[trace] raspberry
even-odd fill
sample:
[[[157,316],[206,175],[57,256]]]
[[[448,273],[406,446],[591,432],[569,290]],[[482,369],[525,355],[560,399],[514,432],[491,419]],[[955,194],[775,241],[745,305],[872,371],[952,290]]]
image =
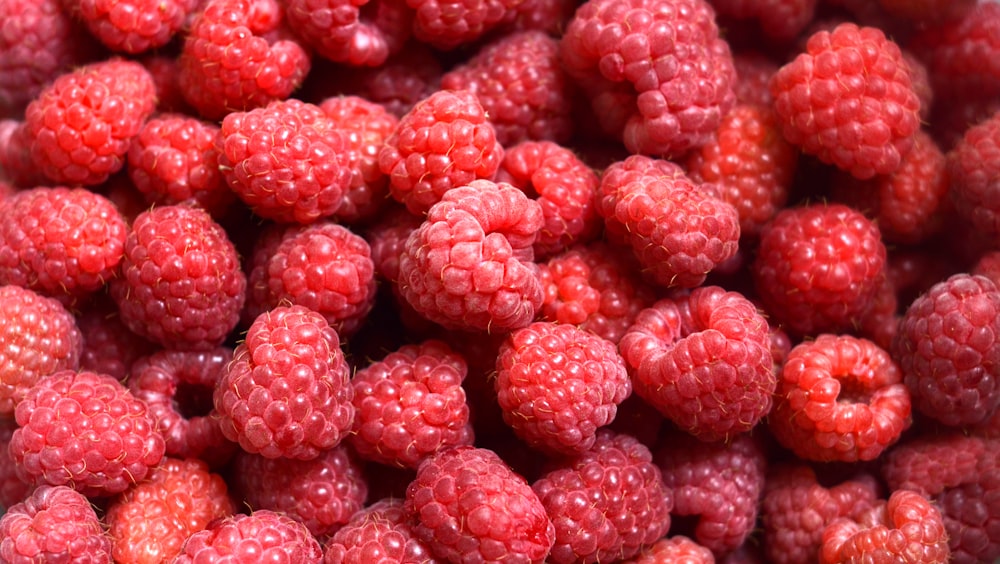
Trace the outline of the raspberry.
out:
[[[764,530],[763,543],[769,560],[777,564],[816,562],[822,541],[822,536],[825,526],[841,515],[840,507],[828,489],[819,484],[815,473],[810,467],[803,464],[789,464],[769,468],[760,508]]]
[[[877,225],[857,211],[840,204],[815,204],[781,210],[762,230],[756,260],[751,266],[755,287],[768,313],[790,331],[801,334],[834,333],[851,328],[869,307],[885,273],[886,251]]]
[[[535,30],[543,31],[554,37],[560,37],[568,24],[578,6],[578,2],[574,0],[531,0],[520,3],[516,9],[517,14],[515,19],[509,27],[512,33],[516,30],[522,31]]]
[[[426,220],[408,239],[399,260],[399,289],[405,300],[424,317],[446,327],[480,331],[505,331],[527,326],[534,318],[542,302],[542,290],[534,264],[532,247],[537,233],[543,225],[542,207],[510,184],[478,180],[466,186],[450,190],[427,214]]]
[[[155,86],[151,76],[140,63],[116,58],[83,66],[54,80],[28,106],[25,113],[25,125],[32,141],[30,151],[35,165],[51,180],[60,184],[98,185],[102,183],[124,166],[126,154],[132,139],[155,108]]]
[[[629,558],[664,536],[670,527],[670,513],[673,503],[671,492],[663,483],[660,471],[654,463],[649,449],[630,436],[600,430],[594,444],[541,477],[532,485],[555,527],[555,542],[548,561],[558,564],[574,562],[602,562]]]
[[[348,367],[341,350],[339,337],[322,316],[302,306],[280,306],[258,316],[247,331],[245,341],[236,348],[233,359],[218,382],[212,399],[220,416],[219,424],[228,440],[237,441],[244,450],[271,458],[283,457],[308,460],[339,444],[353,423],[354,413]]]
[[[1000,333],[1000,289],[988,278],[976,275],[956,274],[936,284],[912,302],[900,322],[898,335],[892,346],[893,358],[899,363],[904,383],[911,393],[915,410],[947,425],[967,425],[983,421],[1000,407],[1000,362],[994,360],[1000,352],[997,338]]]
[[[367,564],[377,554],[388,561],[401,563],[434,562],[432,554],[427,545],[413,535],[410,523],[403,509],[402,499],[385,498],[372,504],[354,514],[350,521],[337,531],[326,545],[325,564]]]
[[[454,561],[470,560],[493,561],[544,562],[554,542],[555,529],[538,497],[523,477],[516,473],[498,456],[490,450],[468,446],[459,446],[443,450],[427,458],[419,467],[415,478],[407,488],[404,510],[415,523],[412,529],[415,536],[427,544],[438,558]]]
[[[49,184],[48,180],[35,165],[31,157],[31,147],[32,141],[31,134],[26,125],[23,121],[8,120],[0,120],[0,178],[4,178],[12,185],[10,189],[19,188],[29,188]]]
[[[281,222],[307,224],[336,213],[351,180],[349,148],[345,136],[318,106],[295,100],[273,101],[266,106],[245,112],[232,112],[223,119],[219,140],[219,166],[229,186],[252,211],[261,217]]]
[[[879,0],[878,4],[887,12],[892,15],[937,26],[944,22],[960,18],[971,12],[977,3],[976,0]]]
[[[818,0],[709,0],[712,6],[721,18],[731,18],[739,20],[754,20],[767,39],[779,42],[794,40],[813,20]]]
[[[125,326],[120,317],[117,307],[105,294],[101,294],[98,299],[92,301],[75,315],[77,327],[82,335],[82,351],[78,368],[109,375],[120,381],[125,381],[134,362],[143,356],[151,353],[157,348],[152,343],[137,335]]]
[[[750,435],[739,435],[726,443],[705,443],[684,434],[676,433],[663,440],[654,452],[654,460],[661,470],[665,486],[673,491],[674,501],[673,516],[697,516],[693,539],[719,557],[740,547],[749,536],[756,523],[757,513],[765,482],[766,462],[764,449]]]
[[[770,91],[770,82],[779,69],[779,65],[766,55],[753,51],[745,50],[733,54],[733,63],[736,71],[737,79],[734,88],[738,104],[745,104],[769,107],[773,106],[773,98]]]
[[[161,114],[146,122],[133,140],[127,155],[129,177],[148,203],[155,205],[173,205],[193,199],[214,217],[221,217],[235,199],[234,194],[225,183],[219,168],[219,152],[214,145],[220,128],[215,124],[178,114]]]
[[[286,458],[269,459],[257,454],[241,452],[236,455],[231,466],[231,483],[235,491],[242,495],[244,503],[252,510],[273,510],[304,524],[311,534],[321,538],[331,534],[347,522],[353,514],[362,509],[368,491],[360,463],[345,446],[325,450],[316,458],[309,460],[297,460]]]
[[[984,276],[990,279],[996,284],[1000,284],[1000,250],[992,250],[986,252],[980,256],[969,272],[971,274]]]
[[[441,79],[441,88],[452,90],[468,90],[474,93],[482,105],[495,129],[497,140],[504,148],[527,140],[546,140],[562,143],[569,141],[574,129],[571,114],[574,85],[559,63],[559,41],[541,31],[523,31],[505,35],[485,46],[471,58],[443,75]]]
[[[206,0],[202,11],[194,18],[179,57],[180,66],[179,83],[184,98],[206,119],[217,120],[232,111],[244,111],[288,98],[309,72],[311,62],[307,52],[283,27],[283,7],[275,0]]]
[[[903,561],[916,563],[949,562],[949,552],[946,533],[939,510],[921,494],[907,490],[899,490],[892,493],[888,501],[880,503],[856,519],[843,518],[836,520],[825,529],[819,560],[821,564],[893,561]]]
[[[288,0],[285,9],[289,27],[321,56],[331,61],[356,66],[367,66],[376,67],[382,65],[388,57],[400,51],[410,35],[413,15],[402,0],[365,0],[358,2],[342,2],[334,0]]]
[[[69,487],[42,485],[35,489],[27,499],[9,508],[0,519],[0,558],[7,562],[63,562],[98,563],[111,561],[111,541],[105,533],[90,501],[83,495]]]
[[[17,471],[17,465],[10,453],[8,448],[13,432],[19,427],[13,417],[3,416],[0,420],[0,510],[4,511],[27,498],[32,491],[34,486],[18,476]]]
[[[13,414],[17,405],[35,383],[54,373],[64,370],[74,370],[79,367],[82,349],[82,336],[73,316],[59,302],[18,286],[5,285],[0,287],[0,414],[8,415]]]
[[[122,320],[131,330],[167,348],[190,350],[206,350],[221,344],[238,322],[246,291],[246,279],[240,267],[238,254],[224,230],[202,209],[186,205],[173,205],[154,208],[139,215],[134,221],[126,242],[125,254],[121,264],[121,276],[111,283],[111,294],[119,308]]]
[[[544,224],[534,245],[536,257],[548,257],[564,250],[576,243],[584,243],[597,238],[601,229],[601,219],[596,210],[596,195],[600,181],[596,173],[579,159],[571,150],[550,141],[526,141],[507,148],[496,181],[508,182],[530,195],[537,195],[536,199],[542,207]]]
[[[129,0],[125,1],[91,0],[82,0],[76,1],[64,0],[63,4],[69,13],[81,20],[87,28],[103,45],[112,50],[132,54],[136,54],[165,46],[182,27],[187,17],[197,6],[196,0]]]
[[[19,427],[13,434],[9,448],[10,453],[19,466],[18,472],[22,479],[55,485],[67,485],[88,496],[105,496],[119,493],[144,479],[152,468],[159,464],[165,453],[164,439],[157,430],[144,403],[135,397],[118,381],[107,375],[84,371],[63,370],[40,380],[30,389],[14,411]]]
[[[1000,183],[1000,111],[982,122],[967,129],[962,138],[947,156],[947,170],[950,183],[950,194],[957,210],[961,217],[971,222],[975,229],[993,241],[1000,241],[1000,207],[994,195]]]
[[[619,343],[619,348],[630,371],[635,392],[684,430],[706,441],[721,440],[731,438],[754,427],[771,408],[771,397],[776,384],[773,372],[768,323],[753,304],[739,293],[726,291],[719,286],[704,286],[674,299],[664,298],[642,311]]]
[[[589,0],[577,10],[560,42],[560,54],[566,70],[581,86],[604,130],[622,140],[630,152],[666,156],[677,155],[708,142],[712,133],[735,102],[733,88],[736,78],[728,45],[720,38],[713,10],[706,0]]]
[[[775,113],[768,108],[740,103],[723,118],[713,140],[689,154],[686,165],[689,176],[696,183],[711,183],[717,186],[722,200],[734,206],[739,216],[741,236],[747,238],[756,237],[765,223],[787,203],[798,160],[798,152],[780,136]]]
[[[157,562],[169,561],[179,553],[182,545],[189,535],[205,529],[212,520],[232,515],[235,509],[222,477],[209,471],[205,463],[200,460],[165,458],[161,464],[152,470],[145,481],[122,493],[109,504],[105,517],[112,542],[112,555],[117,562]]]
[[[282,514],[262,509],[250,514],[237,514],[211,522],[207,528],[188,537],[174,563],[179,564],[193,564],[197,562],[223,562],[233,560],[263,562],[292,562],[304,564],[322,564],[323,552],[319,543],[303,525]]]
[[[467,1],[445,0],[406,0],[406,4],[414,11],[413,36],[418,40],[440,50],[450,50],[472,43],[500,25],[516,17],[516,9],[522,4],[522,0],[479,0]]]
[[[127,228],[125,220],[110,200],[88,190],[80,189],[41,187],[18,192],[0,202],[0,214],[7,219],[0,228],[0,282],[29,288],[66,302],[101,289],[116,273],[124,251]]]
[[[909,69],[898,46],[876,28],[859,26],[853,23],[844,23],[829,31],[820,31],[811,36],[804,52],[780,69],[772,81],[771,88],[775,101],[774,105],[785,138],[804,151],[861,179],[895,171],[913,144],[913,135],[919,128],[919,100],[913,89]]]
[[[196,115],[197,113],[184,99],[179,83],[180,63],[176,57],[166,54],[158,54],[154,52],[139,59],[153,78],[156,87],[157,97],[157,110],[163,114],[175,113],[187,115]]]
[[[462,383],[468,370],[465,360],[442,341],[428,340],[419,344],[405,345],[355,373],[352,379],[356,414],[353,432],[349,440],[361,457],[388,465],[416,468],[424,458],[446,447],[473,444],[473,430],[469,419],[470,413]]]
[[[931,80],[927,66],[915,55],[910,51],[904,50],[902,53],[904,59],[908,66],[910,71],[912,87],[920,102],[920,114],[921,122],[925,123],[929,120],[934,104],[934,92],[930,80]]]
[[[394,284],[398,281],[399,265],[399,260],[409,236],[421,226],[422,218],[412,214],[402,206],[397,206],[386,210],[376,224],[372,225],[367,231],[365,235],[370,244],[372,257],[376,272],[382,279]]]
[[[715,558],[710,550],[683,535],[677,535],[669,537],[665,537],[657,541],[632,558],[624,561],[625,564],[657,564],[667,562],[682,564],[715,564]]]
[[[502,344],[497,358],[495,387],[504,420],[527,445],[550,454],[575,456],[594,446],[597,430],[614,420],[618,405],[631,394],[632,388],[624,362],[611,342],[577,327],[541,321],[512,332]]]
[[[391,194],[398,201],[405,204],[412,213],[419,215],[425,213],[450,189],[466,185],[477,179],[492,179],[503,160],[503,147],[497,142],[495,130],[487,119],[486,112],[474,93],[466,90],[454,91],[441,90],[422,100],[402,117],[395,132],[388,137],[379,155],[379,167],[389,177]]]

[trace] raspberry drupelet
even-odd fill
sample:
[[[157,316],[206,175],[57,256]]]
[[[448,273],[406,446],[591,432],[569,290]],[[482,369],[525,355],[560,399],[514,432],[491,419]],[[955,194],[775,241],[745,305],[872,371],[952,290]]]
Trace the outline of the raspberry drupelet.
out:
[[[167,45],[181,29],[189,15],[198,5],[197,0],[128,0],[111,2],[104,0],[84,0],[74,1],[64,0],[63,4],[69,13],[83,22],[89,31],[105,46],[114,51],[132,54],[138,54]]]
[[[303,564],[322,564],[324,551],[318,541],[302,524],[283,514],[267,510],[261,510],[248,514],[239,513],[211,522],[208,527],[189,536],[184,543],[180,552],[172,562],[179,564],[192,564],[204,562],[223,562],[229,560],[245,560],[250,553],[254,562],[293,562]]]
[[[967,129],[961,139],[947,155],[947,173],[951,198],[960,217],[971,222],[975,229],[994,243],[1000,240],[1000,203],[995,195],[1000,185],[1000,111],[982,122]]]
[[[9,562],[66,562],[95,563],[111,561],[112,544],[88,498],[69,487],[43,485],[34,489],[25,500],[10,507],[0,519],[0,559]]]
[[[435,559],[427,544],[414,536],[411,523],[403,509],[403,500],[394,498],[384,498],[355,513],[351,520],[336,532],[325,546],[325,564],[369,564],[373,554],[378,554],[391,562],[436,564],[440,561]]]
[[[288,26],[320,56],[330,61],[355,66],[379,67],[388,57],[400,51],[411,34],[413,15],[404,0],[364,0],[356,2],[343,2],[336,0],[289,0],[285,7]]]

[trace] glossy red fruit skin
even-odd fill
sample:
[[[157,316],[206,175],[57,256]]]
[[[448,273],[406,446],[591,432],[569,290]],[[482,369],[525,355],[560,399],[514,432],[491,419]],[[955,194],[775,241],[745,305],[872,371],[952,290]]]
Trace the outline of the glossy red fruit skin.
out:
[[[0,522],[0,558],[8,562],[29,561],[70,561],[85,564],[111,562],[111,540],[105,533],[90,501],[84,495],[66,486],[40,485],[24,501],[9,507]]]
[[[322,547],[314,536],[300,523],[282,514],[267,510],[260,510],[249,514],[236,514],[213,522],[204,530],[193,534],[186,540],[180,553],[174,561],[178,564],[191,564],[203,562],[217,562],[233,558],[241,558],[246,551],[257,555],[254,559],[260,561],[281,561],[308,564],[320,564],[323,560]]]

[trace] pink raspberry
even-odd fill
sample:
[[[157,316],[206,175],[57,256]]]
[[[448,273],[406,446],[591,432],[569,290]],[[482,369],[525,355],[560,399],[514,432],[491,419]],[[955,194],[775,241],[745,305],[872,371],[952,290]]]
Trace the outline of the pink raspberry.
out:
[[[19,427],[13,434],[8,450],[18,465],[18,472],[22,479],[53,485],[67,485],[88,496],[104,496],[119,493],[142,481],[153,467],[160,463],[165,451],[165,443],[148,412],[146,404],[134,396],[119,382],[110,376],[84,371],[63,370],[40,380],[30,389],[14,411]]]
[[[510,24],[509,28],[512,32],[516,30],[522,31],[535,30],[543,31],[554,37],[560,37],[571,19],[579,3],[574,0],[533,0],[523,2],[516,7],[517,14],[515,20]],[[504,26],[505,31],[508,26]]]
[[[409,563],[425,563],[432,564],[436,562],[428,546],[413,535],[411,523],[403,509],[403,499],[385,498],[374,503],[354,514],[350,521],[337,531],[326,545],[325,556],[325,564],[366,564],[370,561],[371,555],[376,553],[392,562]]]
[[[545,474],[533,484],[532,488],[539,497],[555,527],[555,543],[547,561],[559,564],[578,562],[603,562],[631,557],[663,537],[671,526],[672,491],[666,486],[648,448],[631,436],[600,430],[594,444]]]
[[[400,51],[411,34],[413,15],[403,0],[367,0],[348,2],[337,0],[288,0],[285,9],[289,27],[321,56],[331,61],[348,65],[377,67],[383,64],[388,57]]]
[[[425,221],[408,239],[399,260],[399,287],[401,295],[421,315],[446,327],[478,331],[506,331],[526,326],[531,323],[542,303],[542,289],[533,260],[532,245],[543,223],[541,206],[509,184],[478,180],[466,186],[450,190],[429,210]]]
[[[426,459],[418,468],[416,477],[407,488],[404,509],[413,523],[413,534],[427,544],[437,558],[453,561],[472,559],[484,561],[501,561],[506,560],[541,564],[547,557],[555,539],[555,529],[538,497],[523,477],[515,472],[493,451],[469,446],[459,446],[446,449]]]
[[[237,514],[214,521],[204,530],[192,534],[184,543],[180,553],[173,562],[177,564],[191,564],[203,562],[223,562],[229,560],[244,560],[250,554],[255,562],[292,562],[304,564],[322,564],[323,554],[321,545],[305,526],[282,514],[267,510],[261,510],[248,514]]]
[[[684,430],[706,441],[728,439],[751,429],[770,411],[776,381],[773,372],[768,323],[753,304],[739,293],[726,291],[719,286],[704,286],[673,299],[664,298],[642,311],[619,343],[619,348],[630,371],[635,392]]]
[[[504,420],[527,445],[550,454],[575,456],[594,446],[597,430],[614,420],[619,404],[631,394],[632,388],[624,362],[612,342],[572,325],[563,325],[542,321],[512,332],[502,344],[496,362],[496,378],[494,383]]]
[[[428,340],[418,344],[406,345],[357,371],[352,378],[356,413],[353,432],[349,440],[361,457],[388,465],[416,468],[425,457],[450,446],[473,444],[473,429],[470,422],[470,413],[462,383],[468,371],[465,359],[442,341]]]
[[[63,4],[69,13],[81,20],[92,34],[105,46],[114,51],[137,54],[167,45],[176,33],[180,31],[189,15],[198,5],[197,0],[81,0],[77,1],[63,0]]]
[[[465,90],[455,91],[439,90],[420,102],[402,117],[395,132],[388,137],[379,155],[379,167],[389,177],[392,196],[415,214],[423,214],[439,201],[448,190],[468,184],[477,179],[492,179],[503,160],[503,147],[497,142],[495,130],[487,118],[486,112],[473,92]]]
[[[321,315],[302,306],[279,306],[257,317],[248,330],[245,339],[236,349],[232,360],[216,385],[213,401],[223,433],[228,439],[239,443],[243,450],[270,458],[285,457],[308,461],[339,444],[351,427],[354,418],[353,389],[349,383],[350,376],[337,333]]]
[[[217,120],[232,111],[244,111],[288,98],[308,73],[311,65],[310,56],[283,26],[284,7],[275,0],[207,0],[201,12],[194,18],[179,57],[180,67],[179,84],[185,99],[206,119]]]
[[[713,9],[706,0],[591,0],[581,5],[570,22],[560,43],[560,54],[567,72],[580,84],[604,130],[622,140],[631,153],[674,156],[705,143],[735,102],[733,87],[736,77],[728,44],[720,38]]]
[[[155,108],[155,85],[150,75],[140,63],[116,58],[104,61],[83,66],[56,79],[44,89],[25,111],[25,122],[31,142],[31,156],[37,167],[53,182],[69,185],[99,185],[124,166],[126,154],[132,139]]]
[[[118,305],[122,320],[131,330],[167,348],[190,350],[207,350],[221,344],[238,323],[246,292],[246,280],[241,268],[236,250],[223,229],[203,209],[187,205],[171,205],[154,208],[139,215],[135,220],[127,240],[121,267],[121,276],[111,283],[111,295]]]
[[[1000,113],[996,113],[987,119],[967,129],[961,139],[947,156],[947,169],[951,197],[956,210],[963,219],[970,221],[976,230],[993,241],[1000,241],[1000,206],[997,202],[994,194],[1000,184]]]
[[[813,20],[818,2],[818,0],[709,0],[720,18],[732,18],[738,20],[754,20],[767,39],[779,42],[794,40]]]
[[[111,561],[112,546],[90,501],[82,494],[68,487],[42,485],[35,489],[27,499],[10,507],[0,519],[0,558],[8,562],[66,562],[95,563]]]
[[[414,11],[413,36],[418,40],[440,50],[451,50],[474,42],[502,24],[514,19],[517,14],[516,10],[523,3],[518,0],[406,0],[406,4]]]
[[[665,562],[674,562],[686,564],[715,564],[715,558],[710,550],[683,535],[677,535],[669,537],[665,537],[657,541],[632,558],[624,561],[625,564],[659,564]]]

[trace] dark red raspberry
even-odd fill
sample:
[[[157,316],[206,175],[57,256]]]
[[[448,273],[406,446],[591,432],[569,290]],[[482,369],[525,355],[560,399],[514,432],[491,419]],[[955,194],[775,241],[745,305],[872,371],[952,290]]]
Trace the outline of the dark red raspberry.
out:
[[[356,413],[353,432],[349,440],[361,457],[388,465],[416,468],[424,458],[446,447],[473,444],[473,431],[465,392],[461,385],[468,371],[466,360],[442,341],[428,340],[418,344],[406,345],[357,371],[352,378]]]
[[[984,121],[967,129],[959,142],[947,156],[947,170],[950,183],[950,194],[957,210],[961,217],[971,222],[974,227],[991,241],[1000,241],[1000,206],[995,195],[1000,183],[1000,111]]]
[[[516,9],[516,17],[509,28],[511,32],[518,31],[538,30],[543,31],[554,37],[561,37],[579,4],[574,0],[531,0],[520,3]],[[508,29],[507,25],[502,29]]]
[[[904,50],[902,55],[908,66],[910,71],[912,87],[920,102],[920,116],[922,124],[929,121],[934,104],[934,93],[928,68],[919,58],[910,51]]]
[[[231,111],[244,111],[288,98],[308,73],[311,65],[310,56],[283,26],[284,7],[275,0],[208,0],[192,24],[181,51],[179,83],[185,99],[206,119],[219,120]]]
[[[596,442],[575,456],[546,473],[532,485],[555,527],[555,543],[547,561],[559,564],[578,562],[602,562],[629,558],[664,536],[670,527],[670,512],[673,506],[672,492],[664,484],[649,449],[633,437],[604,430],[598,433]]]
[[[903,157],[913,145],[913,135],[919,128],[919,99],[913,89],[909,69],[898,46],[876,28],[844,23],[829,31],[820,31],[811,36],[804,52],[779,70],[771,84],[775,108],[786,139],[824,162],[835,165],[861,179],[892,172],[899,168]]]
[[[515,472],[493,451],[468,445],[446,449],[425,459],[407,489],[404,509],[413,521],[413,535],[426,543],[437,557],[448,560],[509,561],[540,563],[544,561],[554,543],[555,529],[538,497],[523,477]]]
[[[219,152],[215,145],[219,127],[215,124],[178,114],[161,114],[146,122],[133,140],[127,156],[129,177],[148,203],[155,205],[173,205],[193,199],[214,217],[221,217],[235,199],[235,195],[226,184],[219,169]]]
[[[560,64],[558,40],[541,31],[522,31],[505,35],[485,46],[471,58],[444,74],[441,79],[441,88],[453,90],[468,90],[474,93],[482,105],[495,129],[498,142],[505,148],[527,140],[546,140],[562,143],[569,141],[574,129],[571,115],[574,86]]]
[[[31,156],[31,147],[33,140],[25,122],[13,120],[0,120],[0,176],[12,185],[11,188],[29,188],[46,185],[50,183],[34,163]]]
[[[230,187],[253,212],[264,218],[281,222],[307,224],[331,215],[339,208],[351,181],[349,146],[345,135],[318,106],[292,99],[272,102],[264,107],[228,114],[223,121],[219,138],[219,166]]]
[[[977,3],[976,0],[879,0],[878,4],[889,14],[932,25],[937,26],[946,21],[960,18],[971,12]]]
[[[877,225],[860,212],[840,204],[814,204],[781,210],[762,230],[756,260],[751,266],[755,287],[768,313],[788,330],[796,333],[813,335],[824,332],[834,333],[851,328],[869,308],[885,274],[886,251]]]
[[[595,115],[605,131],[623,140],[630,152],[671,157],[706,143],[736,100],[733,90],[736,77],[728,45],[719,36],[714,11],[706,0],[592,0],[581,5],[568,25],[560,43],[560,54],[567,72],[577,80],[589,99]]]
[[[168,562],[179,554],[184,541],[191,535],[206,528],[213,520],[230,516],[236,511],[222,476],[212,473],[202,460],[165,458],[161,464],[151,471],[147,479],[119,495],[108,504],[104,519],[108,526],[108,534],[112,540],[112,557],[119,562]]]
[[[111,562],[112,544],[90,502],[84,495],[66,486],[54,486],[42,485],[35,489],[27,499],[9,508],[0,519],[0,559],[9,562],[78,562],[82,564]]]
[[[893,356],[903,373],[903,381],[912,396],[914,408],[924,414],[947,425],[975,424],[984,420],[1000,407],[1000,332],[1000,290],[992,280],[979,275],[957,274],[936,284],[910,304],[900,323],[898,335],[892,346]]]
[[[321,564],[323,560],[323,549],[317,540],[302,524],[283,514],[267,510],[261,510],[248,514],[236,514],[210,523],[207,528],[188,537],[174,563],[179,564],[191,564],[205,562],[224,562],[230,560],[261,562],[292,562],[304,564]]]
[[[410,521],[404,511],[402,499],[384,498],[357,512],[350,521],[337,531],[326,545],[325,552],[325,564],[368,564],[377,555],[388,562],[438,564],[427,545],[413,535]]]
[[[75,314],[76,324],[82,336],[82,350],[79,366],[82,369],[109,375],[120,381],[125,381],[133,363],[143,356],[153,353],[158,347],[128,329],[121,320],[117,306],[103,293]]]
[[[388,57],[400,51],[410,35],[413,15],[403,0],[364,0],[356,2],[343,2],[336,0],[288,0],[285,9],[289,27],[321,56],[331,61],[356,66],[376,67],[382,65]]]
[[[625,365],[614,344],[594,334],[574,326],[541,321],[511,333],[501,346],[496,361],[496,378],[494,383],[504,420],[527,445],[550,454],[575,456],[594,446],[597,430],[614,420],[619,404],[632,393],[632,387]]]
[[[17,405],[36,382],[58,371],[78,369],[82,351],[82,336],[73,316],[59,302],[18,286],[5,285],[0,287],[0,414],[9,415],[13,414]]]
[[[738,104],[747,104],[768,107],[772,106],[773,100],[770,90],[770,83],[779,66],[773,59],[759,52],[745,50],[733,53],[733,63],[736,70],[737,78],[734,88]]]
[[[625,560],[623,564],[659,564],[667,562],[681,564],[714,564],[716,559],[709,549],[682,535],[676,535],[669,537],[664,537],[643,550],[635,557]]]
[[[200,3],[195,0],[117,0],[113,2],[102,0],[64,0],[63,4],[69,13],[82,21],[90,32],[108,48],[114,51],[136,54],[165,46],[180,31],[189,15]]]
[[[380,219],[366,231],[365,236],[370,245],[372,258],[377,275],[383,279],[395,285],[398,279],[399,269],[399,260],[409,236],[421,226],[422,218],[411,213],[399,204],[389,209],[381,215]]]
[[[58,78],[46,87],[26,109],[25,122],[31,141],[31,156],[37,167],[50,179],[58,184],[75,185],[99,185],[124,166],[126,154],[132,139],[155,108],[155,85],[150,74],[137,62],[113,58],[83,66]]]
[[[18,427],[16,420],[11,416],[0,416],[0,509],[7,509],[27,498],[34,488],[34,485],[27,482],[17,474],[17,464],[11,455],[8,448],[13,433]]]
[[[826,525],[841,516],[840,506],[829,490],[818,483],[814,470],[803,464],[788,464],[769,468],[760,509],[763,527],[763,545],[769,560],[775,564],[804,564],[817,561],[818,552],[822,543],[822,535]]]
[[[119,382],[110,376],[84,371],[63,370],[40,380],[30,389],[14,411],[19,427],[13,434],[9,448],[10,453],[19,466],[18,472],[22,479],[55,485],[67,485],[88,496],[105,496],[119,493],[142,481],[153,467],[159,464],[165,453],[164,439],[156,428],[145,404],[134,396]]]
[[[172,205],[154,208],[139,215],[134,222],[126,243],[125,254],[121,264],[121,276],[111,283],[111,294],[119,308],[122,320],[131,330],[167,348],[190,350],[206,350],[221,344],[238,322],[246,291],[246,280],[241,268],[236,250],[223,229],[203,209],[187,205]]]
[[[162,113],[177,113],[187,115],[197,115],[196,110],[190,106],[184,98],[179,84],[180,64],[176,57],[165,53],[152,52],[154,53],[140,57],[139,61],[144,65],[152,77],[156,86],[157,98],[157,110]]]
[[[470,1],[452,0],[406,0],[406,4],[415,12],[413,27],[413,36],[418,40],[440,50],[451,50],[474,42],[502,24],[513,20],[517,14],[516,10],[523,2],[519,0],[474,0]]]
[[[781,137],[774,112],[765,107],[740,103],[723,118],[713,140],[690,154],[686,163],[686,169],[693,182],[715,184],[723,200],[734,206],[739,215],[741,236],[747,238],[756,237],[765,223],[787,203],[799,153]]]
[[[635,323],[622,338],[618,346],[630,371],[635,392],[687,432],[707,441],[731,438],[752,428],[770,411],[775,385],[768,324],[755,305],[739,293],[726,291],[719,286],[704,286],[673,299],[665,298],[639,313]]]
[[[818,2],[818,0],[709,0],[719,17],[740,20],[754,20],[767,39],[778,42],[786,42],[795,39],[813,20]]]
[[[408,239],[399,260],[399,288],[402,296],[418,312],[430,320],[450,328],[502,332],[526,326],[534,319],[542,301],[542,289],[533,260],[532,244],[543,224],[542,207],[510,184],[478,180],[466,186],[450,190],[429,211],[425,222]]]
[[[392,197],[404,204],[413,214],[424,214],[450,189],[466,185],[477,179],[492,179],[500,166],[503,156],[503,148],[497,141],[495,131],[476,95],[468,90],[452,91],[440,90],[421,101],[402,117],[395,132],[387,138],[379,156],[379,165],[383,173],[389,176]]]
[[[249,328],[244,341],[236,348],[233,359],[217,384],[213,399],[223,433],[230,440],[237,441],[244,450],[271,458],[283,457],[308,460],[339,444],[351,427],[354,418],[353,389],[348,382],[350,376],[337,333],[321,315],[302,306],[280,306],[260,315]]]
[[[706,443],[682,433],[673,433],[661,437],[660,443],[654,451],[654,462],[661,468],[664,485],[674,493],[673,517],[697,517],[693,532],[693,539],[711,551],[719,558],[741,546],[755,527],[759,506],[765,483],[766,461],[765,452],[756,439],[746,434],[735,437],[727,443]]]

